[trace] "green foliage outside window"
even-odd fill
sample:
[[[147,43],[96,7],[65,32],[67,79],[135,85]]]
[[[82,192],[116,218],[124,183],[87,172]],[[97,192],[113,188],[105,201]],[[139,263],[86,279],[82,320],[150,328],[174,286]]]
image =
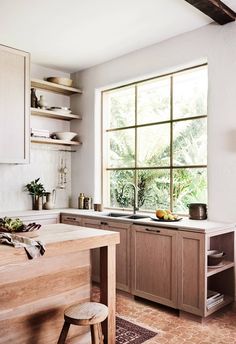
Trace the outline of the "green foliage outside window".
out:
[[[179,73],[162,78],[110,91],[104,92],[104,102],[106,106],[104,112],[107,124],[105,138],[107,145],[107,171],[104,179],[107,184],[107,206],[117,208],[131,208],[133,201],[133,193],[131,188],[122,189],[127,182],[131,182],[137,185],[139,189],[138,194],[139,208],[145,210],[154,210],[158,208],[170,208],[177,213],[187,213],[187,203],[196,202],[207,202],[207,120],[206,116],[207,98],[207,67],[203,66],[183,73]],[[145,118],[145,108],[147,113]]]

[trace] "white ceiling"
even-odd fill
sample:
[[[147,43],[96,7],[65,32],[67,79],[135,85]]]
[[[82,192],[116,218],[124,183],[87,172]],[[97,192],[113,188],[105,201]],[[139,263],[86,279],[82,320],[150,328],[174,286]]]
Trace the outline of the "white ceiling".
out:
[[[49,67],[70,72],[77,71],[101,63],[146,46],[151,45],[179,34],[190,31],[210,23],[212,20],[183,0],[39,0],[0,0],[0,43],[31,52],[32,61]],[[236,0],[224,0],[235,9]]]

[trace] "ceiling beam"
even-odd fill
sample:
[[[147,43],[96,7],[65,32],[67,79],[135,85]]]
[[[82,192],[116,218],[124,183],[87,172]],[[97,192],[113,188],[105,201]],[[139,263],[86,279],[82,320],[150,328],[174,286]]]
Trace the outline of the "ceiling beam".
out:
[[[221,1],[219,0],[184,0],[186,1],[198,9],[205,14],[213,19],[213,20],[221,25],[223,25],[236,20],[236,13],[230,8]]]

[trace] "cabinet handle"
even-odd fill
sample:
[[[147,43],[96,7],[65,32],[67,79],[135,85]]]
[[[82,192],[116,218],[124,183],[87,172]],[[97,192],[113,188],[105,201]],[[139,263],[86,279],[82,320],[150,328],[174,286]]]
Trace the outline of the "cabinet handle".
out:
[[[107,225],[107,222],[100,222],[101,225]]]
[[[145,230],[149,232],[161,233],[160,232],[160,230],[152,229],[146,228]]]
[[[66,217],[66,220],[72,220],[76,221],[76,218],[74,217]]]

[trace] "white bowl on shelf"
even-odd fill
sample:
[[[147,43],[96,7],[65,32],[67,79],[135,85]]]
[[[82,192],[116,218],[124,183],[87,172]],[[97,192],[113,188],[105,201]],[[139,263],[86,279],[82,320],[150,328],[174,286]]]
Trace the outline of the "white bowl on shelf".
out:
[[[77,133],[73,132],[56,132],[54,133],[57,139],[65,141],[70,141],[78,135]]]
[[[68,78],[58,77],[48,77],[46,80],[50,82],[65,86],[70,87],[72,86],[73,82],[73,80]]]

